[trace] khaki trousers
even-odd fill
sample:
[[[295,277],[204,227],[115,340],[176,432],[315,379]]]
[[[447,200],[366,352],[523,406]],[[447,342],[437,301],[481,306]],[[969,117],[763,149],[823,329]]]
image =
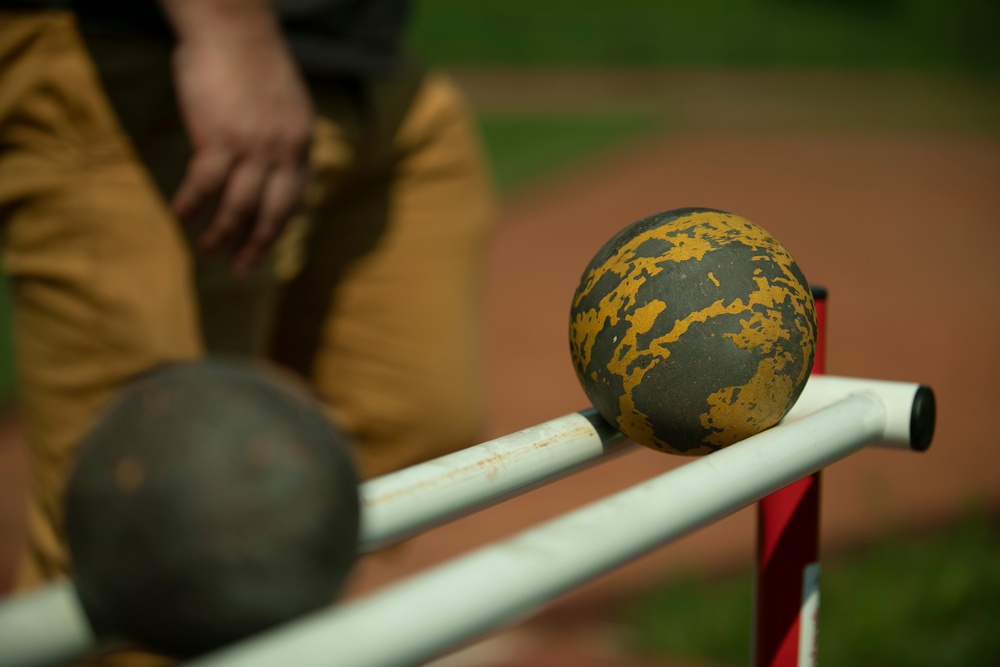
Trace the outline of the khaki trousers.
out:
[[[169,45],[137,39],[84,36],[71,14],[63,12],[0,13],[0,215],[3,267],[12,282],[21,410],[30,451],[31,488],[28,549],[21,579],[26,585],[65,574],[70,568],[60,535],[62,490],[77,440],[107,400],[133,376],[157,364],[216,352],[267,357],[304,375],[355,440],[362,476],[370,477],[472,444],[478,438],[485,411],[480,336],[484,250],[493,213],[493,199],[479,146],[463,100],[445,77],[409,71],[381,81],[310,81],[319,117],[313,156],[314,174],[305,211],[291,224],[272,257],[249,278],[234,281],[225,270],[225,256],[204,258],[191,250],[190,235],[170,215],[166,202],[182,175],[189,153],[169,82]]]

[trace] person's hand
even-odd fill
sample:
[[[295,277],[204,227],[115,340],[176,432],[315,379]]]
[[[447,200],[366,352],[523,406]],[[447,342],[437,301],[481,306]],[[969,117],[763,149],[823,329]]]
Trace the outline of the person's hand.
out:
[[[180,109],[194,151],[187,172],[170,204],[180,220],[190,220],[196,213],[214,205],[214,213],[197,240],[203,252],[234,244],[232,270],[243,275],[266,254],[302,201],[309,175],[308,158],[313,122],[312,104],[271,13],[251,14],[246,21],[227,13],[214,30],[206,30],[203,22],[191,31],[179,30],[173,64]],[[210,5],[214,0],[202,0],[193,4]]]

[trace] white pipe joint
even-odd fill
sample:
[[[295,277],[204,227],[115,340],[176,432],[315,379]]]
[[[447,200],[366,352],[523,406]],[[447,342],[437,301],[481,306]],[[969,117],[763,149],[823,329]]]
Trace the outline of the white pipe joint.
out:
[[[810,377],[801,395],[783,422],[789,422],[814,412],[852,395],[862,393],[872,395],[882,402],[886,410],[886,421],[883,436],[871,444],[876,446],[910,450],[923,452],[928,449],[932,441],[936,419],[936,403],[934,394],[930,387],[921,384],[821,375],[815,375]]]

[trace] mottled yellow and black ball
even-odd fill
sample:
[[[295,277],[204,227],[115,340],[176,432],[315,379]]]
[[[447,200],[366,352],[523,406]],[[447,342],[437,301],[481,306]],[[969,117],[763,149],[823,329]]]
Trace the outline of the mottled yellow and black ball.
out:
[[[798,398],[811,370],[815,352],[816,328],[814,305],[808,283],[789,252],[763,228],[736,215],[711,209],[687,208],[667,211],[644,218],[622,230],[599,251],[585,270],[571,308],[570,341],[572,360],[585,392],[599,413],[634,441],[661,451],[685,455],[704,455],[777,424]]]

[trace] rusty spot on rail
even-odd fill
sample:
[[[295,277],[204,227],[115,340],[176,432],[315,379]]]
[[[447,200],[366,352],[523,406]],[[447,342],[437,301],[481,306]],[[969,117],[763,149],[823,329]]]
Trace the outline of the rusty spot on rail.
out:
[[[406,487],[387,492],[372,499],[364,499],[363,504],[367,507],[372,507],[425,491],[469,476],[470,472],[477,470],[483,471],[486,479],[491,482],[498,477],[502,468],[521,460],[532,452],[539,451],[565,440],[571,440],[581,436],[593,436],[596,432],[591,424],[581,424],[570,429],[536,441],[512,451],[504,452],[491,451],[482,458],[453,469],[444,474],[420,481]],[[531,429],[525,429],[515,434],[525,433]]]

